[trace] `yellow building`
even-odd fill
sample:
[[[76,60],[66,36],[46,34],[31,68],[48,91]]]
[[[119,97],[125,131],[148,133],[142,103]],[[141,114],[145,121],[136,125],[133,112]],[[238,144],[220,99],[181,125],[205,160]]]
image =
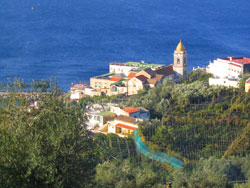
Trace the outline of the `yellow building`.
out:
[[[126,136],[132,134],[138,127],[137,123],[136,118],[125,116],[124,115],[120,115],[113,120],[115,121],[110,122],[108,125],[108,132],[120,135],[124,135]]]
[[[250,92],[250,78],[248,78],[245,82],[245,92]]]
[[[121,74],[109,73],[111,74],[106,74],[90,78],[90,86],[104,95],[110,95],[110,91],[111,85],[122,80],[125,76],[126,75]]]
[[[128,95],[134,95],[138,93],[138,91],[144,89],[146,86],[146,81],[149,79],[143,75],[141,75],[130,79],[129,81],[128,79]]]

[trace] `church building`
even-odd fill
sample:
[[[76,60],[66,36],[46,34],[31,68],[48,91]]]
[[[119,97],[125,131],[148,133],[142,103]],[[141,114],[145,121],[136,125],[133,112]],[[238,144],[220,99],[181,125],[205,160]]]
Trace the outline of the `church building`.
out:
[[[177,78],[181,78],[186,76],[187,74],[188,69],[187,58],[187,51],[186,51],[184,46],[181,40],[180,41],[178,45],[177,44],[176,51],[175,49],[173,56],[174,54],[174,58],[173,69],[175,73],[175,75]]]

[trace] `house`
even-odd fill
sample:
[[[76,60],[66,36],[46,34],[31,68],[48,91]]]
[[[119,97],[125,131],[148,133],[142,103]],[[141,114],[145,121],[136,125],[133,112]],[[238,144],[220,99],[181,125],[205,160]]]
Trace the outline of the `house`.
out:
[[[135,75],[138,76],[142,75],[148,78],[148,79],[152,79],[151,78],[155,77],[156,73],[150,68],[149,68],[142,70]]]
[[[162,83],[163,77],[164,79],[163,75],[156,74],[155,77],[147,80],[147,83],[150,88],[152,88],[158,85],[158,84]]]
[[[144,69],[148,68],[155,69],[164,65],[159,64],[152,64],[146,63],[143,61],[140,62],[131,62],[119,63],[115,63],[113,62],[109,64],[109,72],[112,73],[121,74],[125,74],[127,77],[132,69],[133,70],[140,68]]]
[[[124,80],[121,80],[110,85],[110,89],[109,94],[110,96],[122,94],[127,94],[127,80],[123,79]]]
[[[133,107],[129,107],[121,108],[117,106],[111,106],[110,109],[111,112],[116,113],[117,116],[122,115],[126,116],[133,117],[139,120],[148,119],[150,119],[150,115],[149,111],[144,108],[140,107],[135,108]]]
[[[250,92],[250,78],[248,78],[245,82],[245,92]]]
[[[237,88],[239,87],[238,82],[240,80],[233,78],[209,78],[209,85],[212,86],[210,85],[221,86],[232,87]]]
[[[86,87],[84,91],[85,96],[91,96],[89,97],[97,96],[101,96],[101,92],[97,91],[97,90],[90,87]]]
[[[101,94],[106,95],[111,95],[110,92],[111,85],[122,80],[122,79],[126,77],[124,74],[110,73],[109,74],[105,74],[103,75],[97,76],[90,78],[90,86]]]
[[[99,128],[101,127],[109,121],[114,120],[114,119],[116,116],[116,114],[108,111],[102,111],[90,110],[86,112],[87,118],[88,120],[86,124],[87,124],[87,129],[92,129]]]
[[[164,79],[167,78],[173,78],[174,76],[174,74],[173,65],[168,65],[170,66],[164,66],[159,68],[155,70],[155,73],[159,75],[162,75]]]
[[[132,134],[138,127],[137,123],[136,118],[126,116],[122,115],[120,115],[114,119],[114,121],[108,123],[108,133],[112,133],[120,135],[124,135],[126,136]]]
[[[238,82],[241,78],[243,74],[248,73],[250,72],[250,59],[245,57],[230,57],[226,58],[218,58],[212,62],[211,61],[206,69],[206,72],[213,74],[213,78],[209,78],[209,85],[220,85],[227,86],[238,87]]]
[[[72,83],[70,87],[70,100],[74,100],[78,101],[82,98],[84,97],[85,93],[85,88],[89,86],[88,85],[87,83],[77,82],[79,83]]]
[[[250,71],[250,59],[245,57],[229,57],[225,58],[218,58],[212,62],[211,61],[206,69],[206,72],[213,74],[214,77],[217,78],[233,78],[238,79],[240,78],[242,74],[249,73]]]
[[[147,77],[143,75],[138,75],[140,76],[137,76],[129,80],[128,81],[128,95],[133,95],[138,93],[138,91],[143,89],[147,87],[147,83],[146,85],[148,79]]]
[[[141,90],[145,88],[151,88],[156,86],[161,83],[162,83],[163,79],[168,78],[173,78],[175,73],[173,69],[173,65],[168,65],[170,66],[163,66],[155,68],[155,70],[153,70],[150,68],[143,69],[139,71],[137,70],[131,70],[127,78],[131,78],[128,81],[127,88],[128,86],[128,95],[132,95],[137,94],[139,90]]]
[[[149,111],[144,108],[140,107],[136,108],[132,107],[126,107],[122,109],[123,111],[127,113],[126,115],[130,117],[134,117],[134,118],[143,120],[144,119],[150,119],[150,115]]]

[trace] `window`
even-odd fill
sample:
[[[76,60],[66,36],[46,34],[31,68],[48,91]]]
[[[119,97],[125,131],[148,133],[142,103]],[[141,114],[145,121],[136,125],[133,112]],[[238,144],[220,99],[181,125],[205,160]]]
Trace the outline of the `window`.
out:
[[[94,83],[95,87],[99,87],[98,86],[97,82]]]
[[[177,58],[177,64],[180,64],[180,60],[181,59]]]

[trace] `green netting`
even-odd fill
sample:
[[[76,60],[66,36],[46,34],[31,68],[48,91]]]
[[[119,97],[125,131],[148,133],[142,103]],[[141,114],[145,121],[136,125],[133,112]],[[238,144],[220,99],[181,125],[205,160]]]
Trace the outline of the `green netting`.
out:
[[[134,136],[137,148],[138,151],[147,157],[154,160],[171,164],[174,168],[180,168],[184,166],[184,163],[180,160],[176,158],[171,156],[171,155],[161,152],[157,151],[156,152],[152,152],[148,146],[143,143],[140,136],[138,136],[138,133],[139,129],[138,129],[134,131]]]

